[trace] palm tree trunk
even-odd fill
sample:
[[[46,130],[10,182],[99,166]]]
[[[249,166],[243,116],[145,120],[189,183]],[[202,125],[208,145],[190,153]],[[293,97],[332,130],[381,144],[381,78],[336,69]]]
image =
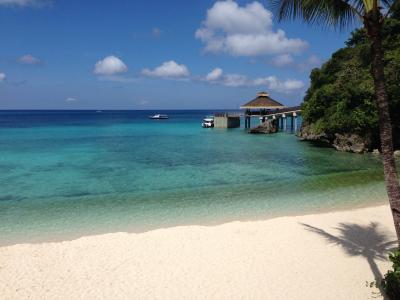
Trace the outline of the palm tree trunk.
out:
[[[393,146],[393,136],[391,120],[389,110],[388,98],[385,85],[384,66],[384,59],[381,36],[382,21],[381,14],[377,11],[371,11],[365,16],[364,23],[370,39],[372,43],[372,73],[374,81],[375,94],[378,108],[381,145],[385,182],[396,231],[398,241],[400,241],[400,186],[395,162]]]

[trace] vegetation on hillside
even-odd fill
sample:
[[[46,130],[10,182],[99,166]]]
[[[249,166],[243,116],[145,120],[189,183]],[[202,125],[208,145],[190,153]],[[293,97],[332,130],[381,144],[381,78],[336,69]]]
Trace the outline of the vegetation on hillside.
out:
[[[389,257],[390,260],[393,264],[393,270],[389,270],[384,277],[382,281],[382,285],[384,290],[390,299],[400,299],[400,250],[395,250]]]
[[[346,47],[339,50],[332,55],[331,59],[324,63],[320,69],[314,69],[310,75],[311,83],[304,100],[303,109],[304,124],[316,134],[354,133],[372,140],[372,148],[379,148],[379,134],[378,113],[375,99],[373,79],[371,73],[371,46],[364,29],[358,29],[353,32],[350,38],[346,43]],[[386,84],[390,105],[390,110],[393,126],[395,147],[400,149],[400,9],[396,9],[390,18],[386,19],[383,31],[383,46],[385,50],[385,68]]]

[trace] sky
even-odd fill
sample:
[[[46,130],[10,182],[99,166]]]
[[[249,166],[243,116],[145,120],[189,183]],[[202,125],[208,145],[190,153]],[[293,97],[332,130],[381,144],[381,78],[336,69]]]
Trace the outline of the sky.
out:
[[[328,59],[334,51],[344,46],[350,30],[340,32],[305,24],[300,21],[277,21],[268,1],[243,1],[223,0],[219,1],[155,0],[0,0],[0,109],[235,109],[256,96],[257,92],[266,91],[273,98],[288,106],[300,104],[309,85],[310,71]]]

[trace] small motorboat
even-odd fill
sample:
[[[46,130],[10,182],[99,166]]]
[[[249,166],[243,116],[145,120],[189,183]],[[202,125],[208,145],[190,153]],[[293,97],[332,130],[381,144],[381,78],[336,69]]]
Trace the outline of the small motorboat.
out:
[[[203,119],[202,126],[204,128],[213,128],[214,126],[214,116],[207,116]]]
[[[149,116],[150,119],[154,119],[158,120],[163,119],[167,119],[169,118],[168,115],[164,114],[156,114],[152,116]]]

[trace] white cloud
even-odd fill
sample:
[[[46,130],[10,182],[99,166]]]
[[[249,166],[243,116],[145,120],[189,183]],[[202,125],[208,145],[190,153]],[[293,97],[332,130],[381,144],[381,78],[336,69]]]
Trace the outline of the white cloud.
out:
[[[0,82],[4,81],[6,78],[6,74],[4,73],[0,73]]]
[[[258,78],[253,81],[255,86],[265,86],[270,90],[271,90],[283,93],[289,93],[303,89],[305,85],[303,81],[293,79],[289,79],[281,81],[277,77],[273,76],[267,76],[269,77],[262,78]]]
[[[238,74],[227,74],[223,76],[221,83],[225,86],[231,87],[235,87],[246,86],[251,85],[251,81],[244,75]]]
[[[205,44],[204,51],[214,53],[227,53],[234,56],[253,56],[270,54],[293,53],[297,53],[307,48],[308,43],[300,39],[289,39],[283,30],[273,31],[273,14],[268,10],[259,2],[254,2],[242,7],[232,0],[217,1],[208,11],[206,19],[203,22],[201,27],[195,32],[195,37],[201,40]]]
[[[188,69],[185,65],[176,63],[175,61],[168,61],[163,63],[159,66],[152,70],[148,69],[147,68],[142,70],[142,74],[149,77],[175,78],[181,78],[188,77],[190,74]]]
[[[206,79],[208,81],[215,81],[221,78],[223,74],[223,70],[220,68],[216,68],[211,71],[211,72],[207,74]]]
[[[122,60],[115,56],[111,55],[112,56],[108,56],[101,60],[96,63],[94,68],[93,73],[99,75],[112,75],[127,72],[128,70],[127,66],[125,64]]]
[[[318,67],[322,64],[322,60],[318,57],[315,55],[311,55],[307,60],[303,62],[298,64],[298,68],[302,71],[308,71],[312,69],[313,68]]]
[[[291,65],[295,62],[294,61],[293,57],[289,54],[281,54],[283,55],[279,55],[273,58],[271,62],[272,62],[272,64],[278,67],[286,66]]]
[[[44,6],[50,3],[50,0],[0,0],[0,7],[1,5],[8,6],[18,6],[22,7],[35,6]]]
[[[306,86],[303,81],[292,79],[283,80],[279,80],[276,76],[271,76],[259,78],[251,79],[244,75],[238,74],[224,74],[222,69],[216,68],[200,80],[205,81],[212,84],[217,84],[229,87],[241,87],[262,86],[271,91],[283,93],[287,93],[287,94],[301,90]]]
[[[73,102],[77,101],[77,99],[73,97],[68,97],[68,99],[67,97],[65,101],[68,102]]]
[[[29,54],[21,56],[18,60],[18,62],[22,64],[32,65],[39,64],[41,62],[40,59],[39,59],[35,57],[30,54]]]
[[[308,72],[313,68],[318,67],[322,64],[322,60],[318,57],[315,55],[311,55],[306,59],[302,61],[298,62],[295,61],[293,57],[289,54],[282,54],[284,55],[279,55],[274,57],[270,62],[273,65],[277,67],[288,67],[296,69],[300,71],[307,72]]]

